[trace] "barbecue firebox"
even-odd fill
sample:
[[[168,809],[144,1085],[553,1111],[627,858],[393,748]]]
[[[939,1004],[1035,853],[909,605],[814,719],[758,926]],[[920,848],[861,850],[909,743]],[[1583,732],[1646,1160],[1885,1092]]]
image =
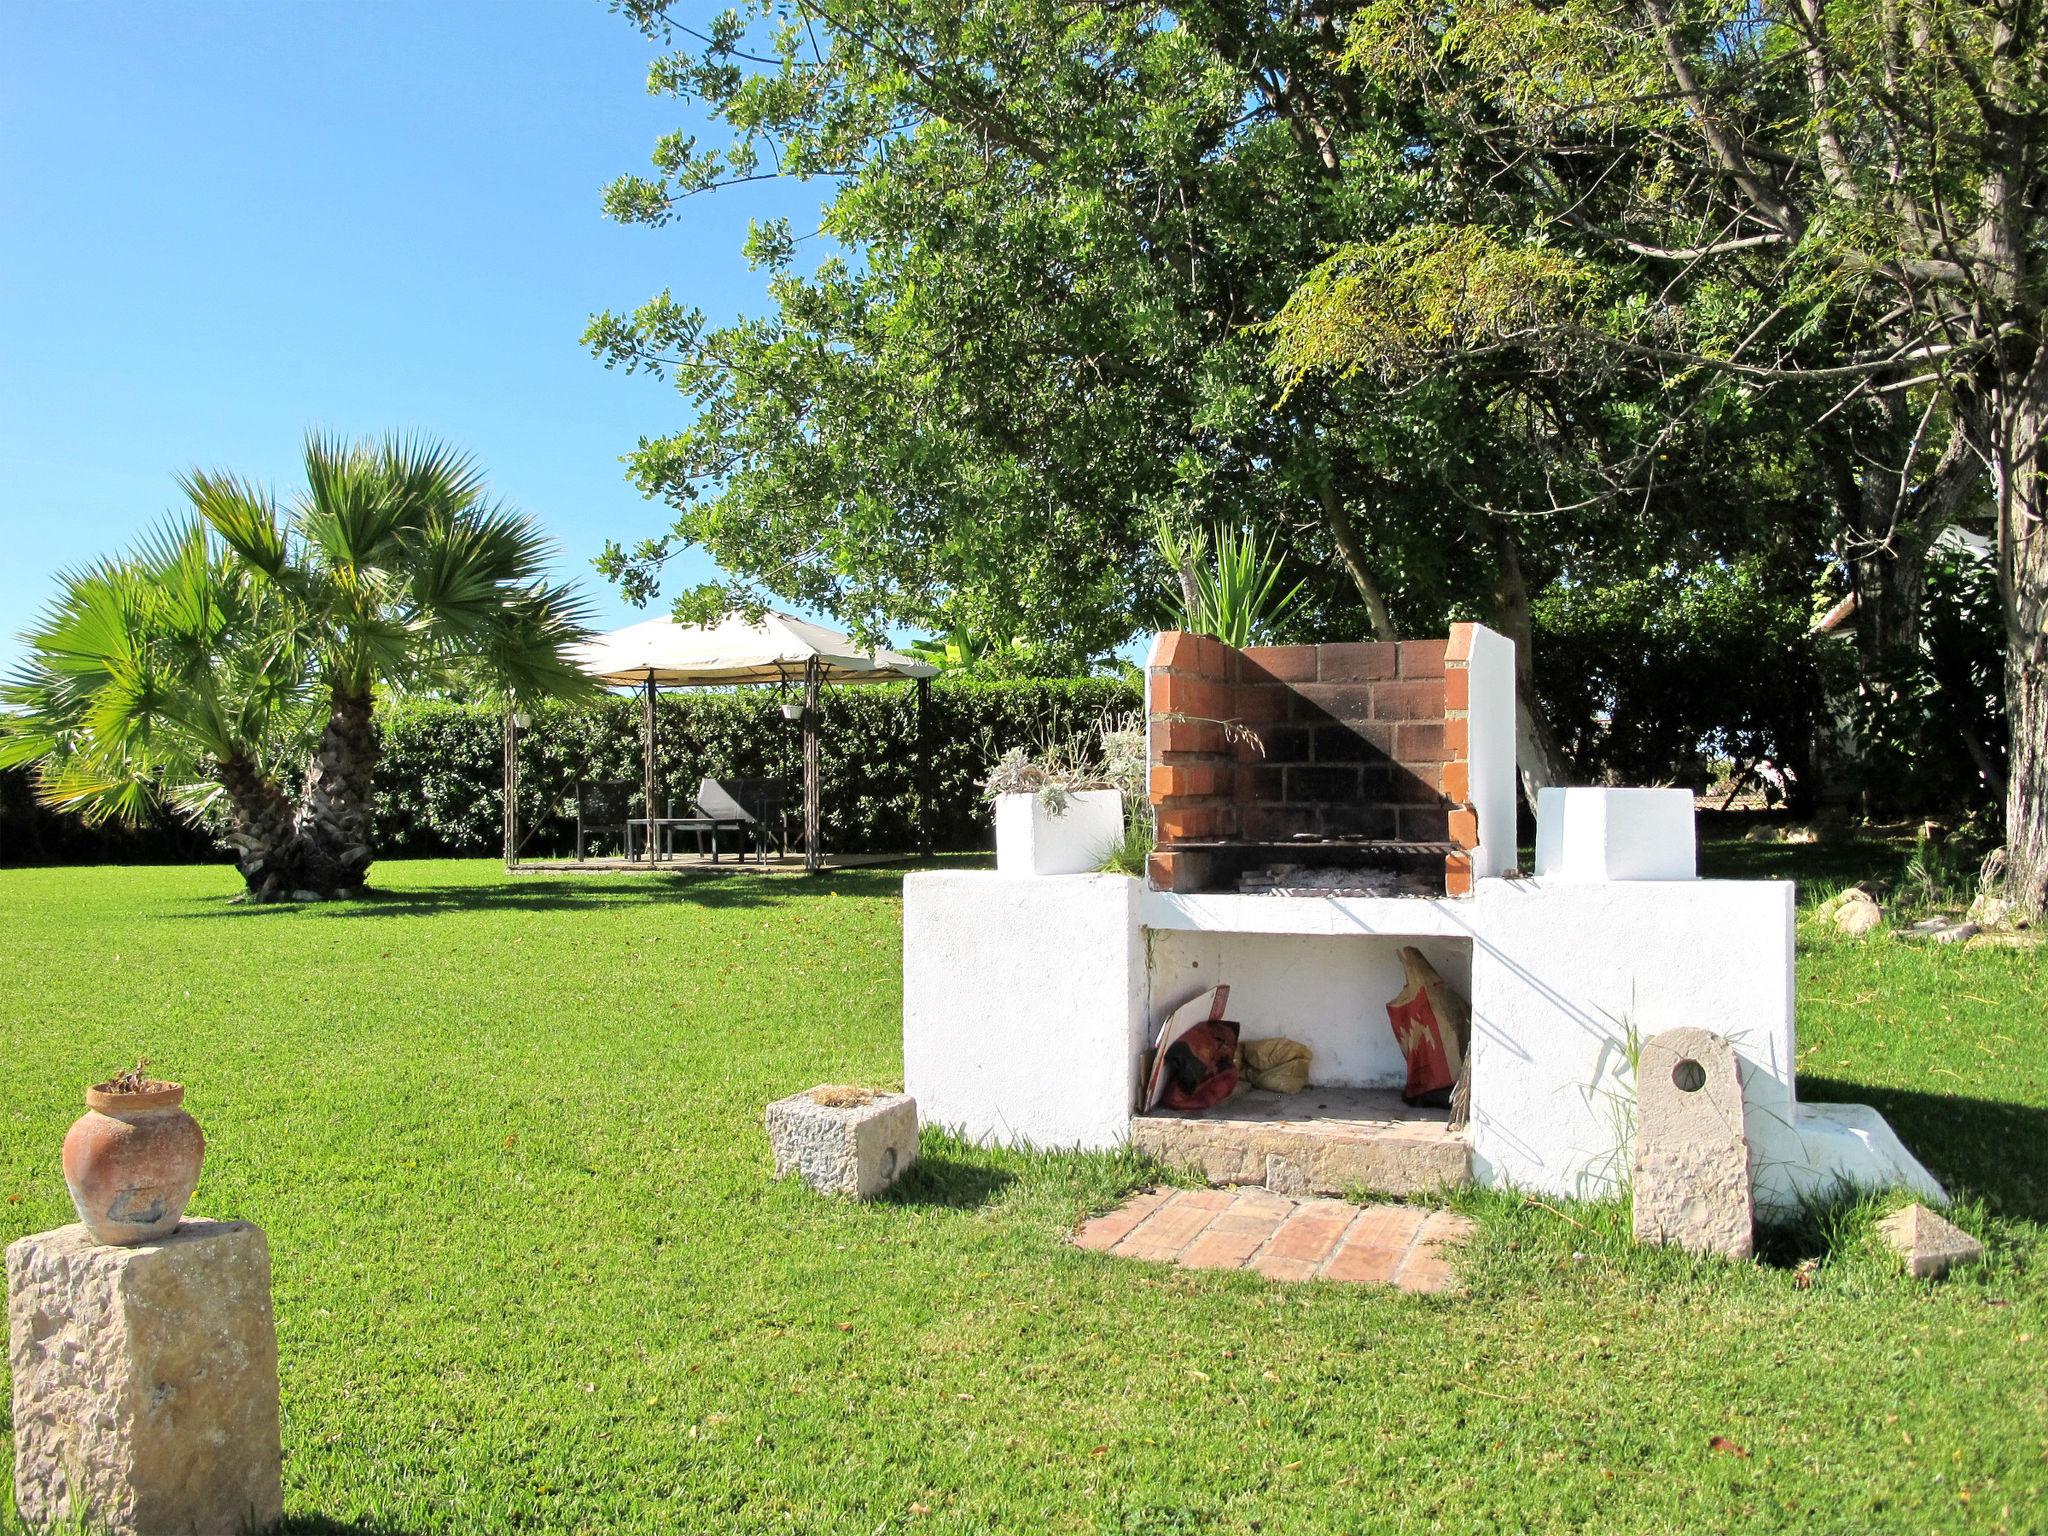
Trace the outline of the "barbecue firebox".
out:
[[[1479,625],[1459,624],[1446,639],[1245,648],[1189,633],[1162,633],[1154,645],[1148,669],[1149,789],[1159,836],[1147,870],[1152,888],[1178,892],[1332,890],[1352,871],[1359,891],[1455,896],[1514,862],[1513,651],[1508,641]]]

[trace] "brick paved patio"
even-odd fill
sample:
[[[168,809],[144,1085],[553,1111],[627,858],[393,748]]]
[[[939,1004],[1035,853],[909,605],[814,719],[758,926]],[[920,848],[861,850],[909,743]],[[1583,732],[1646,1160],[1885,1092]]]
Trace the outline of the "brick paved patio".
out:
[[[1259,1188],[1143,1191],[1114,1211],[1083,1224],[1074,1239],[1079,1247],[1116,1256],[1207,1269],[1248,1269],[1274,1280],[1298,1281],[1311,1279],[1390,1284],[1413,1293],[1445,1291],[1455,1280],[1445,1252],[1474,1231],[1475,1222],[1450,1212],[1392,1203],[1361,1206],[1333,1199],[1296,1201]]]

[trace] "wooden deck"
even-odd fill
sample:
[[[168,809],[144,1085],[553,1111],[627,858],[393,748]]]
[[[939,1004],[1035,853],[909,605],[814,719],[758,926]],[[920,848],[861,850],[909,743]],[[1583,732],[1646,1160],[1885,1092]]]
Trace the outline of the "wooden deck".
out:
[[[804,873],[806,860],[800,852],[783,855],[770,853],[765,862],[750,856],[743,864],[735,853],[725,853],[714,863],[710,856],[683,852],[652,862],[619,858],[523,858],[508,870],[514,874],[630,874],[695,872]],[[918,854],[896,853],[827,855],[823,862],[823,872],[874,867],[913,861]]]

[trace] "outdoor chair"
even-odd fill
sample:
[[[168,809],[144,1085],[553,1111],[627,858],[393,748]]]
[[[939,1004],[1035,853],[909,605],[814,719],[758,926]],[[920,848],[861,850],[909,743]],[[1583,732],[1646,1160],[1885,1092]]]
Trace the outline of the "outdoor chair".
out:
[[[741,833],[741,856],[744,860],[747,837],[754,839],[763,865],[771,840],[780,853],[787,853],[787,840],[782,830],[782,800],[764,780],[740,780],[722,781],[706,777],[700,784],[693,806],[699,815],[713,823],[713,846],[716,850],[716,830],[729,827]]]
[[[618,838],[622,853],[625,847],[626,827],[637,786],[625,781],[588,781],[578,778],[575,784],[576,816],[575,857],[580,863],[585,857],[586,843],[591,838],[608,835]]]

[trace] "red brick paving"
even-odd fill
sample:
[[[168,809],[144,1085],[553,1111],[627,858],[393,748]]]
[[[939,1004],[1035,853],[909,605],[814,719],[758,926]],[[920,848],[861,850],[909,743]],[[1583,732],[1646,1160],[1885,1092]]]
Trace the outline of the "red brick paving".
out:
[[[1300,1281],[1319,1278],[1345,1282],[1390,1284],[1415,1293],[1442,1291],[1455,1281],[1447,1254],[1475,1228],[1472,1220],[1450,1212],[1387,1202],[1363,1207],[1335,1200],[1296,1201],[1256,1189],[1146,1190],[1117,1210],[1085,1223],[1075,1237],[1077,1246],[1118,1256],[1206,1269],[1249,1269],[1273,1280]]]

